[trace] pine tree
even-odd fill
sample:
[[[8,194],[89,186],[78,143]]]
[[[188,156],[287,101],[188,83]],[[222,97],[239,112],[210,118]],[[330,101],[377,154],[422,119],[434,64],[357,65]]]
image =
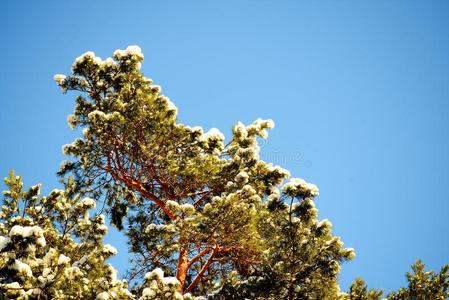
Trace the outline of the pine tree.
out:
[[[83,136],[63,147],[63,152],[73,158],[62,163],[58,173],[65,189],[54,190],[46,197],[39,196],[39,185],[23,192],[21,178],[12,173],[5,180],[7,187],[0,212],[0,299],[143,299],[306,299],[380,299],[382,292],[368,289],[363,280],[356,280],[348,293],[341,292],[337,281],[341,263],[355,258],[353,248],[344,248],[340,238],[333,235],[331,222],[319,219],[315,201],[320,192],[315,185],[298,178],[291,178],[287,170],[259,158],[259,140],[267,138],[269,129],[274,127],[274,121],[257,119],[247,126],[239,122],[232,128],[232,135],[227,141],[218,129],[213,128],[206,132],[200,127],[190,127],[177,122],[177,108],[140,70],[144,57],[139,47],[131,46],[126,49],[115,51],[113,57],[103,60],[90,51],[75,59],[70,76],[57,74],[54,78],[64,93],[77,92],[74,113],[67,118],[70,127],[80,129]],[[421,264],[414,266],[415,275],[409,275],[410,286],[388,296],[392,299],[429,299],[424,297],[447,297],[448,267],[444,267],[439,274],[424,272]],[[106,260],[117,252],[111,245],[103,245],[102,240],[107,231],[106,218],[127,236],[132,258],[126,280],[118,280],[114,269]]]
[[[4,182],[10,189],[3,192],[4,198],[0,213],[0,299],[103,299],[110,294],[116,295],[116,299],[133,299],[133,295],[128,291],[126,281],[118,280],[116,270],[104,261],[116,253],[116,249],[110,245],[102,245],[102,239],[107,231],[104,215],[98,214],[91,217],[88,212],[95,207],[95,201],[87,197],[83,198],[73,194],[73,184],[71,180],[67,181],[65,190],[54,190],[46,197],[39,196],[40,186],[36,184],[27,190],[23,190],[23,185],[20,177],[11,172]]]
[[[406,277],[408,282],[408,287],[404,288],[400,288],[397,292],[393,292],[388,295],[388,299],[397,300],[415,299],[419,300],[436,299],[440,300],[449,298],[449,264],[442,267],[439,273],[435,273],[434,271],[425,271],[425,265],[419,260],[412,265],[412,273],[406,273]]]
[[[413,273],[405,273],[409,285],[405,288],[401,288],[396,292],[391,292],[383,299],[396,300],[443,300],[449,298],[449,264],[442,267],[439,273],[435,273],[434,271],[425,271],[425,265],[418,259],[412,266]],[[358,278],[352,283],[350,290],[350,300],[382,300],[383,290],[368,289],[367,284],[362,279]]]
[[[364,280],[360,278],[356,278],[352,284],[350,288],[349,297],[350,300],[381,300],[381,295],[382,297],[383,291],[382,290],[368,289],[368,287]]]
[[[319,194],[316,186],[294,178],[280,190],[282,182],[289,177],[288,171],[260,159],[258,141],[267,137],[267,130],[274,126],[273,121],[259,119],[247,126],[239,122],[233,127],[232,136],[225,146],[224,134],[214,128],[205,133],[200,127],[190,127],[176,122],[177,109],[169,99],[161,94],[160,87],[156,86],[139,71],[144,56],[138,47],[132,46],[114,53],[114,58],[103,61],[90,51],[76,59],[70,76],[56,75],[55,79],[64,91],[80,91],[73,115],[69,116],[69,124],[83,129],[83,137],[64,147],[65,153],[77,159],[63,164],[59,175],[73,174],[79,192],[107,202],[112,223],[120,229],[127,223],[126,233],[135,257],[130,274],[130,279],[139,281],[145,273],[157,268],[179,280],[178,293],[203,294],[215,290],[231,280],[244,281],[258,276],[262,264],[288,286],[286,294],[292,300],[299,292],[305,295],[318,286],[335,289],[340,262],[354,257],[353,249],[344,249],[339,239],[332,236],[329,222],[319,222],[312,198]],[[288,205],[283,204],[286,197],[297,200]]]

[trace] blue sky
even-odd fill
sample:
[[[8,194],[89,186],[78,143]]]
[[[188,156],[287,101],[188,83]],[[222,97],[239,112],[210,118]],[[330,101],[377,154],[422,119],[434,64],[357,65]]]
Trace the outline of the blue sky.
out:
[[[371,286],[389,291],[405,284],[404,272],[419,257],[431,268],[438,268],[449,260],[449,2],[399,0],[377,1],[3,1],[0,10],[1,57],[0,78],[0,175],[5,176],[10,168],[24,176],[27,184],[42,182],[46,192],[58,186],[55,173],[63,156],[60,148],[79,134],[69,129],[65,118],[73,109],[74,94],[62,95],[52,79],[55,73],[68,73],[75,57],[90,49],[103,58],[111,55],[114,50],[132,44],[140,45],[146,57],[142,69],[179,108],[180,121],[187,124],[219,128],[228,135],[233,124],[239,120],[248,123],[258,117],[275,119],[276,126],[262,149],[264,158],[290,170],[292,174],[317,184],[321,188],[317,204],[321,218],[331,219],[335,234],[342,236],[345,246],[356,248],[357,258],[342,267],[341,286],[346,289],[356,275],[365,278]],[[122,271],[127,267],[125,242],[114,233],[107,239],[122,253],[112,261]]]

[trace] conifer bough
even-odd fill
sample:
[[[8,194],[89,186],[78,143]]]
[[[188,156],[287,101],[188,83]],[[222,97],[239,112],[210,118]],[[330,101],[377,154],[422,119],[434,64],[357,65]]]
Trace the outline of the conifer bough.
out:
[[[206,132],[200,127],[190,127],[177,122],[177,107],[139,70],[144,57],[138,46],[130,46],[124,50],[116,50],[112,58],[103,60],[90,51],[75,59],[70,76],[56,74],[54,79],[64,92],[77,91],[74,113],[67,118],[70,127],[82,129],[82,137],[63,147],[64,153],[73,159],[62,163],[59,174],[66,189],[53,191],[46,197],[40,197],[38,185],[23,192],[21,178],[12,173],[5,181],[8,187],[0,214],[0,299],[100,299],[309,299],[380,299],[381,291],[368,291],[363,280],[356,280],[348,294],[339,290],[338,277],[341,263],[352,259],[356,256],[352,248],[344,248],[340,238],[333,235],[329,220],[319,221],[314,201],[320,192],[315,185],[298,178],[291,178],[287,170],[259,159],[259,139],[266,139],[274,124],[272,120],[257,120],[248,125],[237,123],[232,129],[232,136],[227,140],[218,129],[213,128]],[[126,280],[117,279],[116,270],[104,261],[117,252],[112,245],[103,245],[102,238],[106,233],[105,216],[127,236],[132,259]],[[447,296],[447,268],[429,277],[431,281],[438,277],[440,285],[431,289],[441,297]]]

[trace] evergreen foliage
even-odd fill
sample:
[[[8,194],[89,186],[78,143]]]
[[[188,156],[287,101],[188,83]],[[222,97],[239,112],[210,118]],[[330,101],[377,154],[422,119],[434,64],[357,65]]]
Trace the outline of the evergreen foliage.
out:
[[[11,172],[5,180],[6,185],[10,189],[3,192],[4,197],[0,213],[0,299],[102,299],[101,295],[112,294],[118,299],[133,299],[133,295],[128,291],[126,281],[118,280],[116,270],[104,260],[116,254],[116,249],[109,245],[102,245],[102,238],[107,232],[104,215],[98,214],[90,216],[89,212],[95,207],[95,201],[89,198],[83,198],[73,193],[74,182],[69,179],[66,183],[66,190],[54,190],[47,196],[43,197],[39,195],[40,185],[35,185],[27,190],[23,190],[23,185],[20,177]]]
[[[274,121],[258,119],[248,125],[237,122],[228,141],[218,129],[213,128],[206,132],[200,127],[191,127],[177,122],[177,107],[139,70],[144,58],[139,47],[131,46],[126,49],[115,51],[113,57],[103,61],[92,52],[87,52],[76,59],[69,76],[57,74],[54,78],[63,92],[77,91],[74,113],[68,117],[69,126],[82,130],[82,137],[63,147],[63,152],[73,158],[62,163],[58,173],[64,186],[64,190],[54,190],[46,197],[39,196],[39,185],[23,192],[21,178],[12,173],[4,180],[9,190],[4,192],[0,216],[0,299],[174,299],[380,299],[382,292],[368,289],[362,279],[356,279],[348,294],[339,290],[338,279],[341,263],[354,259],[355,253],[352,248],[344,248],[341,239],[332,234],[332,224],[327,220],[319,220],[314,200],[320,192],[315,185],[298,178],[291,178],[289,172],[259,158],[260,139],[266,139]],[[419,262],[413,267],[414,275],[408,274],[410,286],[387,296],[391,299],[443,299],[448,296],[448,267],[444,267],[440,273],[424,272],[424,266]],[[127,236],[132,259],[126,280],[117,280],[115,269],[105,261],[117,252],[114,247],[101,243],[107,228],[104,212],[112,224]],[[94,209],[99,202],[104,209]]]

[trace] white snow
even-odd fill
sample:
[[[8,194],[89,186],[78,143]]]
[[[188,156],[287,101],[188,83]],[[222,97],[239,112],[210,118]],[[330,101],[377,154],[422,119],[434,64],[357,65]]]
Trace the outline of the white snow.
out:
[[[142,292],[142,298],[147,297],[151,298],[150,299],[156,296],[156,293],[153,289],[149,288],[145,288]]]
[[[92,58],[92,60],[95,56],[95,53],[91,51],[88,51],[84,53],[75,59],[75,62],[76,64],[81,63],[87,58]]]
[[[266,122],[267,128],[272,129],[275,127],[275,124],[273,120],[271,119],[270,119],[266,120]]]
[[[72,66],[72,70],[74,70],[77,66],[78,65],[82,63],[86,60],[91,59],[92,61],[95,65],[99,65],[103,63],[101,58],[96,56],[95,57],[95,53],[91,51],[88,51],[76,58]]]
[[[51,273],[51,269],[49,268],[44,268],[42,274],[43,277],[46,277]]]
[[[98,294],[96,298],[96,300],[108,300],[109,298],[109,294],[106,292],[102,292]]]
[[[18,273],[22,274],[28,277],[32,277],[32,272],[31,268],[28,264],[24,263],[21,261],[16,259],[14,262],[15,263],[11,265],[11,269],[14,269],[18,271]]]
[[[239,139],[244,139],[246,138],[248,133],[247,132],[246,126],[241,122],[239,121],[233,128],[233,132],[235,136]]]
[[[315,197],[319,195],[319,191],[318,187],[314,184],[308,183],[304,180],[299,178],[292,178],[289,182],[284,185],[282,189],[283,192],[292,196],[310,196]]]
[[[38,226],[24,226],[16,225],[11,228],[11,229],[9,233],[10,236],[21,236],[25,238],[32,236],[40,237],[43,236],[43,229]]]
[[[66,79],[66,76],[62,74],[55,74],[53,78],[55,82],[59,85],[62,85]]]
[[[77,267],[69,267],[64,270],[64,274],[68,279],[72,280],[83,275],[83,272]]]
[[[203,133],[203,129],[199,126],[195,126],[193,127],[178,123],[178,127],[179,126],[183,127],[193,133],[194,132],[199,134],[200,135],[204,134]]]
[[[106,114],[104,112],[97,110],[93,110],[95,111],[90,112],[88,115],[89,120],[91,120],[97,117],[101,119],[106,117]]]
[[[50,193],[50,195],[55,195],[55,194],[59,195],[63,195],[64,194],[64,190],[58,189],[53,189]],[[69,143],[68,145],[70,145]]]
[[[344,250],[348,253],[347,256],[348,259],[351,260],[355,258],[356,256],[356,254],[354,248],[345,248]]]
[[[0,251],[2,251],[11,241],[12,240],[8,237],[0,236]]]
[[[97,228],[99,231],[107,233],[108,231],[108,227],[104,224],[100,224],[102,225],[98,225]]]
[[[243,171],[239,172],[241,173],[238,173],[236,177],[235,178],[235,179],[237,183],[246,184],[249,180],[249,176],[247,172]]]
[[[93,58],[93,62],[98,65],[101,65],[103,62],[101,58],[96,56]]]
[[[269,169],[270,172],[275,172],[279,173],[282,177],[286,178],[290,177],[290,172],[287,170],[279,166],[274,166],[270,164]]]
[[[152,271],[147,273],[146,274],[144,278],[147,280],[151,279],[155,277],[162,279],[164,277],[164,273],[162,269],[161,268],[157,268]]]
[[[21,287],[21,285],[17,282],[12,282],[12,283],[1,285],[6,289],[20,289]]]
[[[36,239],[36,244],[42,247],[45,247],[46,245],[46,241],[44,237],[42,236]]]
[[[157,224],[152,223],[148,225],[145,230],[146,233],[150,233],[153,231],[161,231],[170,232],[172,233],[176,231],[176,227],[172,224],[167,225]]]
[[[84,128],[82,132],[83,136],[86,137],[87,137],[89,132],[89,128]]]
[[[176,114],[178,110],[176,106],[172,101],[167,98],[166,101],[167,101],[167,105],[168,111],[174,111]]]
[[[85,197],[78,203],[76,205],[77,208],[95,208],[96,206],[96,202],[92,199],[88,197]]]
[[[219,140],[223,141],[225,137],[224,137],[223,133],[222,133],[216,128],[211,128],[209,131],[204,134],[203,133],[202,139],[205,140]]]
[[[115,255],[117,254],[117,250],[116,248],[109,244],[105,244],[103,247],[103,252],[110,254]]]
[[[176,277],[165,277],[163,278],[162,279],[162,283],[165,285],[178,285],[180,284]]]
[[[110,277],[109,277],[112,283],[116,283],[117,279],[117,271],[114,267],[113,268],[111,264],[108,264],[108,269],[110,273]]]
[[[156,275],[158,278],[162,278],[164,277],[164,273],[162,269],[161,268],[157,268],[153,270],[152,273]]]
[[[135,45],[130,45],[124,50],[118,49],[114,51],[114,57],[118,58],[119,59],[123,57],[129,56],[133,56],[134,55],[142,59],[144,58],[144,56],[142,52],[140,47]]]
[[[110,67],[115,65],[117,63],[111,58],[110,57],[106,58],[103,62],[103,65],[106,66]]]
[[[58,259],[58,265],[67,264],[70,262],[70,258],[62,254],[61,253]]]
[[[332,224],[328,219],[324,219],[322,220],[319,222],[318,222],[317,226],[319,227],[323,227],[323,226],[328,228],[332,228]]]

